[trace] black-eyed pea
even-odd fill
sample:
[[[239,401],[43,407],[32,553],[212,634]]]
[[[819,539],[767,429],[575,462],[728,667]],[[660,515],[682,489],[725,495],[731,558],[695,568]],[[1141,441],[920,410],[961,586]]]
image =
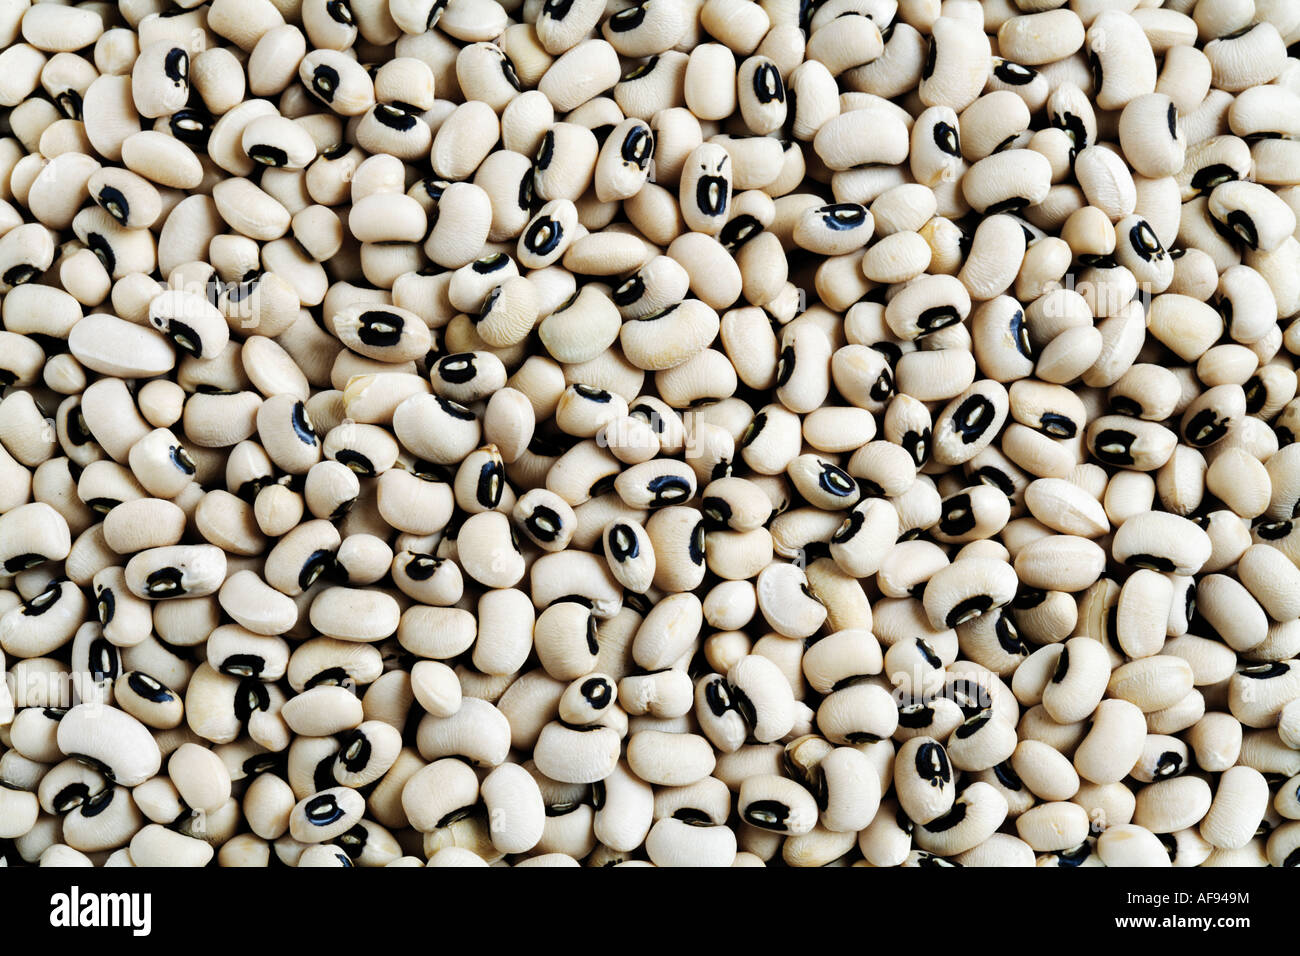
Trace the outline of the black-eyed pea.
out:
[[[1106,555],[1101,546],[1088,539],[1072,535],[1053,535],[1033,542],[1018,552],[1014,562],[1017,575],[1023,585],[1044,590],[1075,592],[1082,591],[1094,583],[1104,570]]]
[[[936,570],[926,585],[923,599],[926,614],[933,628],[953,627],[1009,602],[1015,595],[1017,581],[1015,572],[1010,565],[994,559],[970,558],[948,564]]]
[[[1041,804],[1016,817],[1016,829],[1021,838],[1036,852],[1064,851],[1082,843],[1088,837],[1090,824],[1087,812],[1083,807],[1071,802],[1054,801]]]
[[[1219,779],[1213,800],[1199,826],[1200,835],[1213,846],[1222,849],[1240,849],[1249,842],[1267,809],[1269,794],[1267,783],[1259,772],[1247,766],[1236,766],[1224,772]]]
[[[1230,234],[1249,248],[1267,252],[1277,249],[1294,230],[1295,212],[1265,186],[1251,182],[1233,180],[1216,186],[1210,194],[1207,209],[1209,214],[1223,231]]]
[[[458,468],[452,488],[457,506],[471,514],[489,510],[508,511],[514,505],[514,495],[505,479],[504,465],[496,448],[490,445],[479,449],[467,456]]]
[[[1010,511],[1010,503],[1006,495],[992,485],[981,484],[964,488],[944,499],[941,505],[941,515],[932,532],[938,540],[948,543],[962,543],[986,539],[996,534],[1006,525]]]
[[[972,772],[986,770],[1009,759],[1017,746],[1016,726],[996,714],[994,709],[990,707],[978,711],[964,721],[949,736],[946,742],[946,749],[953,766],[961,770]]]
[[[1046,801],[1061,801],[1073,799],[1079,788],[1079,777],[1068,758],[1042,741],[1031,739],[1025,739],[1020,741],[1010,759],[1011,766],[1018,778],[1040,799]],[[1081,842],[1075,839],[1070,845]]]
[[[1052,677],[1043,691],[1043,705],[1054,719],[1063,724],[1086,718],[1096,708],[1106,690],[1111,674],[1111,664],[1105,647],[1097,641],[1084,637],[1076,637],[1065,642]]]
[[[861,446],[849,460],[846,470],[851,477],[857,479],[862,490],[869,495],[898,498],[916,483],[916,465],[911,454],[904,448],[889,441],[875,440]]]
[[[994,787],[986,783],[977,781],[968,785],[957,798],[951,810],[925,825],[917,825],[913,833],[913,838],[922,850],[946,857],[970,850],[987,840],[1003,822],[1007,814],[1007,802]]]
[[[899,748],[896,758],[893,778],[900,805],[909,819],[918,824],[926,824],[951,811],[956,795],[953,771],[945,749],[937,740],[927,736],[918,736],[910,739]]]
[[[1112,699],[1104,701],[1096,708],[1091,728],[1075,750],[1073,762],[1081,777],[1095,784],[1113,783],[1123,779],[1140,760],[1145,740],[1145,723],[1141,709],[1125,700]]]
[[[1110,696],[1134,703],[1145,713],[1161,710],[1178,702],[1193,688],[1193,674],[1190,664],[1180,657],[1162,654],[1146,657],[1121,665],[1112,673],[1107,691]]]
[[[1041,202],[1046,198],[1051,187],[1051,164],[1043,154],[1029,149],[1014,148],[995,153],[972,164],[960,181],[962,196],[978,212],[991,215],[1006,212],[1014,212]]]
[[[892,694],[877,683],[857,683],[832,692],[826,696],[817,712],[817,725],[831,742],[843,744],[859,744],[887,738],[898,728],[899,714]]]

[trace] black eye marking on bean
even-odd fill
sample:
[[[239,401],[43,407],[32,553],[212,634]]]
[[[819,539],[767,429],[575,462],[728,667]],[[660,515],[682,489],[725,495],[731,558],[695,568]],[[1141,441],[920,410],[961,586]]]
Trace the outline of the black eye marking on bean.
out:
[[[441,380],[449,384],[461,385],[473,381],[477,374],[473,353],[456,353],[440,358],[436,364],[436,373]]]
[[[951,124],[944,122],[936,122],[932,131],[932,139],[937,148],[944,154],[956,157],[961,156],[959,135],[957,131]]]
[[[604,475],[597,479],[591,486],[588,492],[590,497],[595,498],[613,491],[617,473],[612,471],[610,474]]]
[[[707,682],[704,689],[705,702],[714,716],[721,717],[728,711],[736,708],[732,697],[725,679],[720,675],[716,675]]]
[[[91,796],[82,803],[79,812],[83,817],[92,818],[102,813],[108,809],[115,797],[116,792],[114,788],[107,788]]]
[[[405,566],[404,572],[410,580],[421,581],[430,580],[444,561],[431,554],[420,553],[413,555]]]
[[[690,482],[678,475],[663,475],[654,477],[647,483],[646,488],[652,495],[651,505],[658,506],[671,504],[689,499],[693,491]]]
[[[115,596],[111,588],[101,587],[96,592],[97,601],[96,606],[97,614],[101,627],[106,626],[112,621],[115,614]],[[43,609],[35,613],[43,613]],[[31,613],[29,609],[27,613]]]
[[[114,679],[120,671],[120,661],[113,645],[101,637],[91,642],[88,652],[88,669],[93,682],[97,683],[106,679]]]
[[[54,98],[54,102],[60,113],[64,118],[79,120],[83,119],[83,101],[79,92],[74,89],[67,89],[57,94]]]
[[[446,399],[441,396],[435,396],[436,401],[442,411],[449,416],[464,421],[475,421],[476,419],[473,413],[466,407],[450,400]]]
[[[691,563],[697,566],[703,566],[705,559],[705,535],[706,531],[703,519],[696,523],[689,536],[688,557]]]
[[[1129,242],[1136,253],[1143,259],[1147,261],[1158,260],[1164,255],[1165,250],[1147,220],[1141,220],[1129,230]]]
[[[1177,109],[1175,105],[1171,103],[1166,114],[1166,119],[1167,125],[1171,138],[1176,140],[1178,136],[1177,123]]]
[[[338,72],[328,65],[320,64],[314,68],[311,80],[310,88],[316,95],[327,103],[332,102],[339,85],[340,79]]]
[[[315,446],[317,442],[317,437],[303,401],[299,401],[294,404],[291,414],[291,424],[294,432],[300,441],[309,446]]]
[[[595,655],[599,654],[598,633],[598,626],[594,614],[588,614],[586,626],[586,643],[590,654]]]
[[[953,427],[964,444],[971,444],[981,437],[993,421],[996,411],[992,402],[985,396],[977,394],[969,397],[958,407],[952,418]]]
[[[1013,792],[1018,792],[1024,788],[1023,782],[1012,768],[1009,760],[995,765],[992,769],[996,778],[1004,788]]]
[[[946,619],[947,627],[953,628],[962,623],[974,619],[992,608],[994,599],[989,595],[980,594],[965,599],[957,603],[949,612]]]
[[[590,678],[581,684],[579,690],[583,697],[593,709],[600,710],[607,707],[612,698],[612,688],[608,681],[602,678]]]
[[[1060,684],[1064,679],[1068,671],[1069,665],[1069,655],[1068,648],[1062,648],[1061,652],[1058,658],[1056,667],[1050,681],[1053,684]]]
[[[954,537],[964,534],[975,528],[976,524],[976,517],[969,494],[963,493],[952,496],[944,502],[938,528],[943,534]]]
[[[542,10],[542,14],[557,22],[561,21],[566,18],[571,11],[574,0],[546,0]]]
[[[304,563],[298,575],[298,584],[303,591],[311,587],[324,571],[334,563],[334,552],[324,549],[319,549],[311,554]]]
[[[1043,412],[1039,419],[1041,431],[1053,437],[1060,438],[1072,438],[1077,432],[1077,425],[1072,419],[1065,415],[1051,412]]]
[[[823,463],[817,479],[818,486],[829,494],[838,497],[846,497],[857,491],[857,484],[848,474],[838,467],[829,463]]]
[[[275,168],[280,168],[286,166],[288,162],[288,157],[285,150],[270,144],[256,144],[246,151],[249,158],[263,165]]]
[[[1192,189],[1199,193],[1208,193],[1221,184],[1239,179],[1241,174],[1236,169],[1226,163],[1213,163],[1200,168],[1191,176],[1190,185]]]
[[[337,451],[334,456],[335,460],[344,465],[361,477],[374,477],[377,473],[373,464],[369,458],[361,452],[354,449],[343,448]]]
[[[779,72],[773,63],[762,63],[756,68],[752,78],[752,88],[757,101],[761,106],[770,103],[783,103],[786,99],[785,88]]]
[[[639,272],[634,274],[614,289],[611,298],[615,306],[624,307],[637,301],[644,295],[646,288],[644,281]]]
[[[1249,214],[1243,210],[1232,210],[1227,213],[1225,224],[1235,236],[1252,250],[1257,249],[1258,245],[1258,230]]]
[[[1000,647],[1008,654],[1012,656],[1022,657],[1028,655],[1028,647],[1020,637],[1012,619],[1007,614],[999,614],[994,627],[994,633]]]
[[[925,309],[917,317],[916,324],[919,336],[934,332],[961,322],[961,316],[954,305],[941,305]]]
[[[324,827],[336,822],[343,817],[343,810],[339,807],[334,794],[322,794],[308,800],[304,807],[304,812],[308,822],[315,826]]]
[[[553,130],[548,130],[544,135],[536,153],[534,167],[536,173],[544,171],[549,167],[554,155],[555,139]]]
[[[821,206],[816,213],[821,216],[824,226],[833,231],[847,231],[860,227],[866,222],[867,212],[865,207],[855,203],[838,203]]]
[[[973,736],[990,723],[993,717],[993,712],[991,708],[984,708],[968,718],[954,732],[958,739],[967,739]]]
[[[1095,436],[1094,445],[1094,455],[1105,464],[1116,465],[1130,465],[1134,463],[1132,448],[1137,438],[1133,433],[1118,429],[1104,429]]]
[[[937,42],[932,35],[928,44],[921,77],[922,81],[928,80],[933,76],[937,60]]]
[[[901,437],[900,444],[908,453],[915,465],[919,467],[924,464],[928,457],[931,434],[931,428],[925,428],[921,433],[911,429]]]
[[[1087,51],[1087,58],[1089,66],[1093,79],[1093,87],[1095,91],[1101,90],[1104,85],[1103,68],[1095,48],[1089,47]]]
[[[1158,759],[1152,774],[1155,779],[1162,779],[1174,776],[1181,772],[1183,763],[1182,755],[1172,751],[1167,751],[1162,753]]]
[[[144,700],[157,704],[165,704],[177,699],[174,693],[160,682],[150,676],[139,671],[132,671],[127,676],[127,685],[135,694]]]
[[[225,658],[217,669],[221,672],[228,675],[242,678],[253,677],[260,677],[267,665],[264,657],[254,654],[232,654]]]
[[[356,773],[364,769],[368,764],[372,755],[372,745],[362,730],[358,729],[352,732],[344,741],[339,754],[339,760],[347,771]]]
[[[1022,86],[1031,83],[1038,75],[1037,71],[1009,60],[1000,60],[994,67],[993,72],[996,78],[1007,85]]]
[[[731,185],[724,177],[713,175],[700,176],[696,186],[696,205],[700,212],[707,216],[719,216],[725,212],[729,203]]]
[[[620,11],[609,18],[606,25],[610,31],[616,33],[630,32],[640,26],[645,20],[647,11],[645,2]]]
[[[1002,152],[1013,147],[1023,134],[1021,133],[1013,133],[994,146],[992,153],[997,153]]]
[[[633,69],[623,76],[623,81],[632,81],[643,78],[649,74],[656,68],[659,61],[659,56],[652,56],[643,64]]]
[[[105,269],[110,275],[114,272],[116,265],[116,257],[108,240],[102,235],[98,233],[89,233],[86,242],[87,247],[99,258]],[[29,281],[23,278],[22,282]],[[14,281],[10,284],[19,284]],[[5,281],[10,281],[7,276]]]
[[[341,25],[351,26],[355,23],[353,13],[348,3],[344,0],[330,0],[325,6],[325,11],[330,18]]]
[[[1237,672],[1242,676],[1250,679],[1259,680],[1273,679],[1287,674],[1292,669],[1286,662],[1278,661],[1247,668]]]
[[[1189,443],[1197,447],[1204,447],[1215,443],[1227,434],[1231,421],[1229,417],[1220,418],[1214,408],[1205,408],[1196,414],[1188,423],[1184,431],[1184,436]]]
[[[557,248],[563,237],[564,231],[560,222],[548,216],[535,219],[524,234],[524,247],[535,254],[545,256],[551,253]]]
[[[111,186],[103,186],[96,197],[96,202],[116,221],[124,225],[128,221],[130,209],[128,200],[121,191]]]
[[[891,371],[887,366],[872,385],[869,391],[869,396],[873,401],[882,402],[887,400],[894,394],[895,386]]]
[[[733,253],[747,242],[762,232],[764,228],[760,221],[750,214],[742,213],[729,220],[719,234],[718,240],[729,252]]]
[[[546,505],[537,505],[525,520],[524,525],[529,534],[535,539],[542,542],[551,542],[557,539],[562,526],[561,519],[556,511]]]
[[[643,125],[632,128],[626,135],[620,147],[620,154],[624,161],[641,170],[646,168],[653,154],[655,143],[654,136],[648,127]]]
[[[174,318],[166,322],[165,333],[170,341],[183,352],[193,357],[199,357],[202,351],[202,342],[198,334],[192,327]]]
[[[767,420],[767,414],[760,411],[754,418],[743,434],[741,441],[741,448],[747,447],[756,440],[765,427]]]
[[[2,278],[4,283],[10,286],[16,286],[28,283],[43,272],[32,264],[23,263],[12,267],[4,273]],[[4,384],[8,386],[13,384],[17,376],[5,369],[2,374],[5,379]]]
[[[1267,389],[1261,377],[1257,373],[1249,379],[1244,388],[1247,412],[1253,414],[1259,412],[1267,402],[1268,396]]]
[[[175,597],[185,593],[183,582],[183,573],[180,568],[168,567],[155,570],[146,576],[145,589],[150,597],[155,598]]]
[[[1136,418],[1141,416],[1143,409],[1139,402],[1132,397],[1120,395],[1111,399],[1109,403],[1109,410],[1117,414]]]
[[[917,729],[929,726],[934,718],[934,709],[928,704],[910,704],[899,708],[899,725],[911,729]],[[840,684],[847,686],[849,682],[860,679],[856,676],[837,683],[833,689],[840,689]]]
[[[959,800],[948,813],[924,825],[924,829],[928,832],[933,833],[945,832],[957,826],[965,819],[968,805],[965,801]]]
[[[950,763],[943,747],[935,743],[927,743],[919,747],[915,755],[914,765],[919,778],[934,788],[941,788],[952,781],[952,773]]]
[[[751,803],[746,807],[743,816],[746,822],[759,828],[780,831],[784,831],[788,824],[790,808],[785,804],[776,800],[759,800]]]
[[[1293,526],[1291,521],[1287,520],[1285,521],[1267,522],[1257,525],[1255,529],[1261,538],[1265,540],[1279,540],[1286,537],[1291,531]]]
[[[55,580],[46,585],[44,589],[22,605],[24,615],[30,617],[36,617],[45,613],[56,605],[57,599],[62,593],[61,581]]]
[[[406,132],[414,128],[417,124],[417,117],[410,112],[401,108],[395,104],[376,104],[374,111],[375,118],[381,125],[399,132]]]
[[[710,496],[703,499],[701,503],[701,509],[706,518],[720,525],[725,525],[733,514],[730,504],[725,499],[714,496]]]
[[[53,797],[52,804],[56,812],[60,814],[66,814],[80,806],[91,796],[89,786],[81,781],[64,787]]]
[[[994,215],[1002,213],[1013,212],[1023,209],[1029,205],[1029,201],[1028,197],[1018,196],[1013,196],[990,205],[985,211],[985,215]]]
[[[357,330],[358,337],[364,344],[378,348],[395,346],[400,342],[405,324],[401,317],[394,313],[382,310],[371,310],[363,313],[358,318],[359,324]]]
[[[165,76],[177,86],[186,86],[188,82],[188,76],[189,60],[187,52],[182,48],[174,47],[165,54],[163,69]]]
[[[265,684],[255,678],[246,678],[240,682],[235,692],[233,704],[237,719],[242,723],[246,723],[253,713],[265,711],[270,708],[270,696]]]

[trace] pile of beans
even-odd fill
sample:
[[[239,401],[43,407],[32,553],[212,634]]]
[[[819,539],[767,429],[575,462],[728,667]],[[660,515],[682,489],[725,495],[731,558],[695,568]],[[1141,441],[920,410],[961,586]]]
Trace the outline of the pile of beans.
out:
[[[1291,0],[735,0],[0,0],[0,671],[0,863],[81,866],[677,865],[1068,866],[1296,865],[1300,860],[1300,280],[1300,5]]]

